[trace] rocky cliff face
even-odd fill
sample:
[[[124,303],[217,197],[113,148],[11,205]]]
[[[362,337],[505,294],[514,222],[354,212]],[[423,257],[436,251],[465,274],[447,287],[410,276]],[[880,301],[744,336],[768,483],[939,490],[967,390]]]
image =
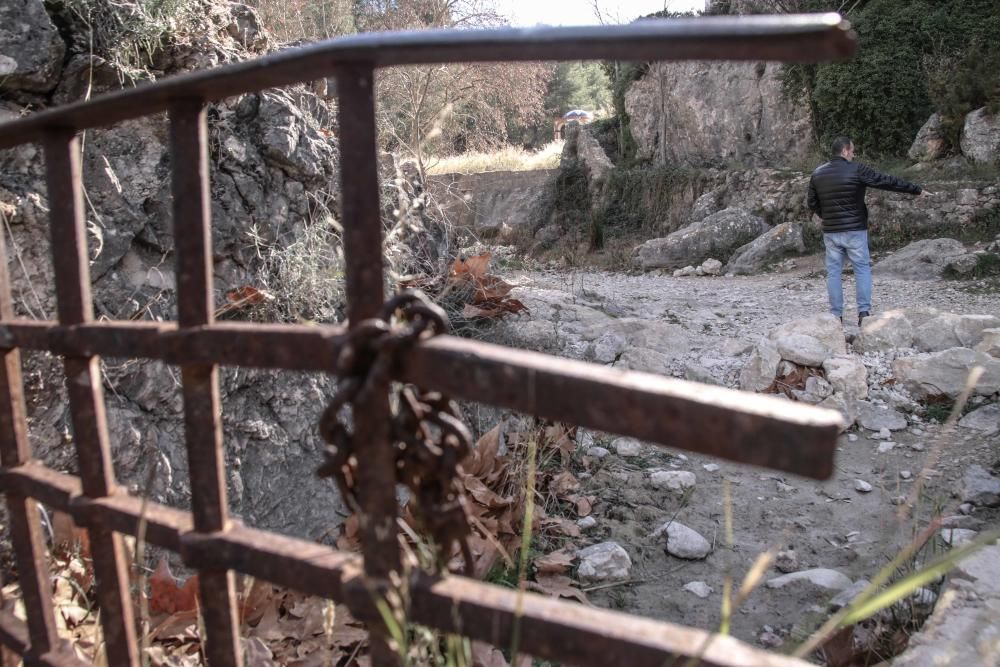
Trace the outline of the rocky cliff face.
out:
[[[328,224],[338,186],[338,156],[332,104],[303,86],[249,95],[214,105],[209,110],[210,126],[213,234],[217,303],[224,303],[226,290],[270,280],[268,258],[298,242],[310,227]],[[83,140],[83,174],[96,316],[111,319],[173,319],[176,310],[167,125],[164,116],[153,116],[87,132]],[[306,537],[330,535],[332,510],[342,506],[331,484],[312,473],[320,458],[321,442],[314,426],[333,387],[325,376],[229,369],[222,374],[223,404],[230,492],[234,510],[252,525]],[[177,371],[158,363],[105,360],[105,391],[117,473],[126,484],[140,484],[152,460],[161,461],[152,499],[185,508],[190,498],[183,441],[183,425]],[[9,76],[0,78],[0,122],[26,111],[24,105],[48,106],[130,85],[134,74],[108,59],[81,52],[72,33],[62,41],[40,0],[16,0],[0,10],[17,18],[0,20],[0,65]],[[54,320],[55,310],[42,156],[38,146],[26,145],[0,152],[0,213],[8,239],[8,264],[17,311],[23,316]],[[268,44],[250,8],[204,0],[196,11],[196,26],[166,39],[148,55],[158,77],[254,56]],[[38,456],[66,470],[72,470],[69,418],[57,361],[42,355],[27,355],[33,445]]]
[[[629,88],[625,96],[626,110],[631,120],[632,133],[638,146],[638,157],[659,163],[694,167],[753,166],[786,166],[800,162],[806,157],[813,140],[813,126],[808,106],[783,99],[779,65],[771,63],[743,63],[672,62],[653,64],[647,74]]]

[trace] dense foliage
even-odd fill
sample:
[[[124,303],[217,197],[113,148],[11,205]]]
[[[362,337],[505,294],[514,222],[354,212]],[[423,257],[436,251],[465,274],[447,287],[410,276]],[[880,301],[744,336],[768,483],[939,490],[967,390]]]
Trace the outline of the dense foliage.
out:
[[[847,63],[822,65],[817,68],[812,93],[820,136],[825,140],[837,134],[850,134],[867,152],[881,154],[900,154],[906,151],[921,125],[934,110],[942,111],[949,142],[957,146],[962,121],[968,112],[1000,97],[1000,66],[1000,8],[995,0],[917,0],[910,2],[891,0],[872,0],[853,18],[859,38],[859,56]]]

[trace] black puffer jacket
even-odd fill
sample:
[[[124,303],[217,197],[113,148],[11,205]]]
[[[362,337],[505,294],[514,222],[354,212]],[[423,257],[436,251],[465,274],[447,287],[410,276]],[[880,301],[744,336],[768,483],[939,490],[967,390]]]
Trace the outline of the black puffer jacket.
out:
[[[808,205],[811,211],[822,218],[824,232],[828,233],[864,230],[868,229],[868,212],[865,202],[866,187],[917,195],[921,193],[920,187],[902,179],[881,173],[865,165],[838,156],[817,168],[811,176],[808,195]]]

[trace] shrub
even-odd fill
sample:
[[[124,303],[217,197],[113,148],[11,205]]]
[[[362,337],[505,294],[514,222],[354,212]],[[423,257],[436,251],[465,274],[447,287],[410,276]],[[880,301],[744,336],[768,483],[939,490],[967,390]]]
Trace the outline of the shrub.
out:
[[[869,158],[873,155],[904,155],[917,131],[933,110],[942,112],[946,140],[956,148],[965,114],[984,105],[1000,109],[1000,19],[995,0],[916,0],[905,4],[891,0],[872,0],[851,18],[858,34],[858,54],[851,62],[810,66],[786,66],[784,74],[785,94],[793,98],[808,92],[819,136],[824,144],[840,133],[852,136]],[[837,10],[836,2],[810,8]]]

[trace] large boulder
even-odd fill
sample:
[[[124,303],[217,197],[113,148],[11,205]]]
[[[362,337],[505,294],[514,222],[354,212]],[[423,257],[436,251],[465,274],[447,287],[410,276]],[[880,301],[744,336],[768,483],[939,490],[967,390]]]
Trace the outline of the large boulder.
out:
[[[49,17],[41,0],[6,0],[0,7],[0,91],[25,91],[39,93],[49,92],[57,85],[67,47]]]
[[[993,329],[986,329],[982,331],[982,341],[975,346],[975,350],[988,354],[993,357],[1000,358],[1000,327]]]
[[[824,361],[832,355],[831,348],[813,336],[799,333],[791,333],[777,338],[775,342],[781,358],[803,366],[818,367],[822,365]]]
[[[854,342],[854,348],[859,352],[882,352],[900,348],[913,347],[914,327],[905,310],[897,309],[876,314],[863,320],[859,334]]]
[[[835,392],[850,400],[859,400],[868,397],[867,368],[856,355],[838,355],[826,359],[823,363],[823,368],[826,374],[826,378]]]
[[[728,258],[738,248],[769,230],[767,223],[740,208],[728,208],[673,233],[666,237],[647,241],[635,249],[642,269],[677,269],[693,264],[700,264],[710,258]]]
[[[943,158],[948,148],[942,130],[942,119],[940,113],[934,113],[920,129],[907,154],[910,159],[919,162],[926,162]]]
[[[1000,326],[1000,317],[974,314],[961,315],[949,313],[944,313],[914,329],[913,346],[923,352],[937,352],[956,347],[964,347],[973,348],[983,340],[983,331]]]
[[[918,354],[914,356],[897,359],[893,365],[893,374],[914,397],[944,396],[955,398],[961,393],[974,366],[982,366],[984,372],[975,386],[974,393],[987,396],[1000,391],[1000,360],[980,352],[964,348],[953,348],[942,352]]]
[[[801,223],[790,222],[778,225],[749,243],[737,249],[729,261],[725,271],[736,274],[747,274],[759,272],[771,264],[791,255],[800,255],[806,252]]]
[[[941,278],[950,264],[958,260],[968,254],[963,244],[955,239],[940,238],[916,241],[900,249],[874,265],[873,269],[876,275],[911,280],[931,280]]]
[[[698,167],[722,167],[732,162],[762,166],[783,166],[807,159],[812,137],[812,120],[808,105],[796,103],[782,94],[781,66],[775,63],[752,63],[691,61],[653,63],[644,77],[630,86],[625,96],[625,108],[630,118],[639,156],[663,164],[677,164]]]
[[[741,389],[748,391],[764,391],[774,382],[781,359],[777,346],[769,340],[762,340],[754,349],[739,375],[739,385]]]
[[[740,208],[729,208],[709,216],[700,222],[694,223],[663,238],[652,239],[639,246],[636,251],[638,263],[645,270],[660,268],[675,269],[690,265],[697,265],[710,258],[729,258],[735,250],[768,231],[770,227],[761,219]]]
[[[984,107],[971,112],[966,116],[961,137],[961,148],[964,155],[976,162],[989,164],[996,163],[1000,157],[1000,114],[988,114],[986,108]]]
[[[788,322],[772,330],[769,335],[770,340],[774,341],[792,334],[799,334],[809,336],[816,339],[828,348],[834,354],[845,354],[847,350],[843,328],[839,319],[827,313],[799,319]]]

